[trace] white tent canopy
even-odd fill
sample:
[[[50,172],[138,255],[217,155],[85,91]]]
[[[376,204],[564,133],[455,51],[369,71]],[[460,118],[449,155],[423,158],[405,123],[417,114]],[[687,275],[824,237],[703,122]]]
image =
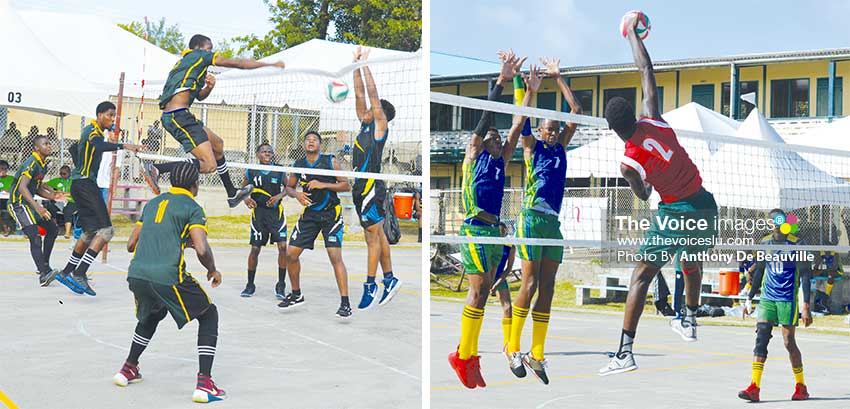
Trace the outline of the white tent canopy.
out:
[[[0,0],[0,44],[3,44],[3,53],[8,60],[0,66],[0,105],[30,110],[55,115],[67,114],[92,115],[97,104],[107,98],[108,94],[83,78],[78,72],[79,66],[71,66],[62,61],[47,47],[43,44],[6,0]]]
[[[788,143],[811,146],[821,148],[841,150],[846,152],[850,152],[850,117],[845,117],[836,120],[826,125],[813,129],[806,133],[792,136],[788,138]],[[802,156],[813,163],[816,163],[818,167],[834,176],[845,178],[850,178],[850,158],[808,153],[801,153]]]
[[[138,97],[142,96],[140,88],[142,79],[165,79],[178,57],[95,15],[27,10],[18,12],[23,21],[39,41],[66,66],[73,67],[85,80],[96,85],[109,94],[116,95],[118,90],[120,73],[125,72],[125,82],[124,95]],[[87,112],[95,110],[92,105]]]
[[[764,209],[775,208],[793,209],[814,205],[850,205],[850,190],[847,185],[817,167],[792,150],[770,149],[746,145],[737,145],[725,144],[717,153],[712,156],[709,164],[702,172],[705,188],[713,193],[719,205],[724,206],[754,209]],[[778,143],[785,143],[759,110],[753,110],[738,130],[736,136],[742,138],[763,140]],[[833,192],[826,195],[822,192]]]

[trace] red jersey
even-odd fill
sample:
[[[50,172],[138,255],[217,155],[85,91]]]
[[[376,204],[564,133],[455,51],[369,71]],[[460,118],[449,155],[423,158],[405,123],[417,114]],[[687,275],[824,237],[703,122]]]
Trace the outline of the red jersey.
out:
[[[689,157],[684,148],[680,145],[674,132],[670,125],[660,119],[642,118],[636,122],[635,132],[625,144],[625,152],[621,163],[633,169],[639,173],[642,179],[651,184],[659,194],[664,203],[671,203],[687,197],[697,192],[702,186],[702,180],[699,171]]]

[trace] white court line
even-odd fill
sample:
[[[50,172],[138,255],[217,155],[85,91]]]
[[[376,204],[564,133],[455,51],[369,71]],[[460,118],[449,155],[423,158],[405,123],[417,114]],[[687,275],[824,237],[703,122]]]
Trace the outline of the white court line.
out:
[[[420,378],[407,372],[383,363],[375,359],[364,356],[326,342],[295,332],[284,331],[288,335],[293,335],[309,341],[338,351],[348,355],[374,364],[397,373],[411,378],[417,381],[421,380]],[[104,265],[126,272],[126,270],[104,262]],[[245,316],[241,312],[226,307],[225,309],[236,313]],[[283,331],[282,329],[275,325],[268,325],[268,327],[277,329]],[[87,334],[86,335],[98,342],[102,342]],[[113,344],[105,343],[103,345],[114,346]],[[251,305],[254,309],[258,309],[258,308]],[[118,347],[122,349],[126,350],[128,349]]]

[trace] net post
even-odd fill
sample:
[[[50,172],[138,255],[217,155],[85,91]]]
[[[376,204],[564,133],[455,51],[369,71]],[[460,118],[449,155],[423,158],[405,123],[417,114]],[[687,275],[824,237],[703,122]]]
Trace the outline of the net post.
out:
[[[112,154],[110,170],[110,184],[107,199],[107,212],[111,219],[112,211],[112,205],[114,192],[117,182],[118,174],[115,170],[117,159],[117,151],[113,151]],[[119,87],[117,99],[116,118],[113,134],[117,134],[120,139],[120,127],[123,97],[125,73],[121,71],[119,82]],[[108,246],[107,242],[102,251],[102,263],[107,263]]]

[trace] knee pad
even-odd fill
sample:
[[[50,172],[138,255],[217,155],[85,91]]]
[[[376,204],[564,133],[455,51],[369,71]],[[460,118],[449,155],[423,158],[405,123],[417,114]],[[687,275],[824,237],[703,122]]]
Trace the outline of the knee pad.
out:
[[[113,238],[114,234],[114,228],[111,226],[103,228],[102,228],[96,231],[96,235],[102,237],[105,241],[109,241]]]
[[[768,353],[768,346],[769,342],[772,337],[771,331],[772,333],[773,324],[761,322],[757,323],[756,330],[756,339],[754,351],[754,355],[758,357],[767,357]]]
[[[217,307],[212,303],[209,308],[202,315],[198,317],[199,327],[198,336],[208,336],[217,337],[218,329],[218,320],[219,322]]]

